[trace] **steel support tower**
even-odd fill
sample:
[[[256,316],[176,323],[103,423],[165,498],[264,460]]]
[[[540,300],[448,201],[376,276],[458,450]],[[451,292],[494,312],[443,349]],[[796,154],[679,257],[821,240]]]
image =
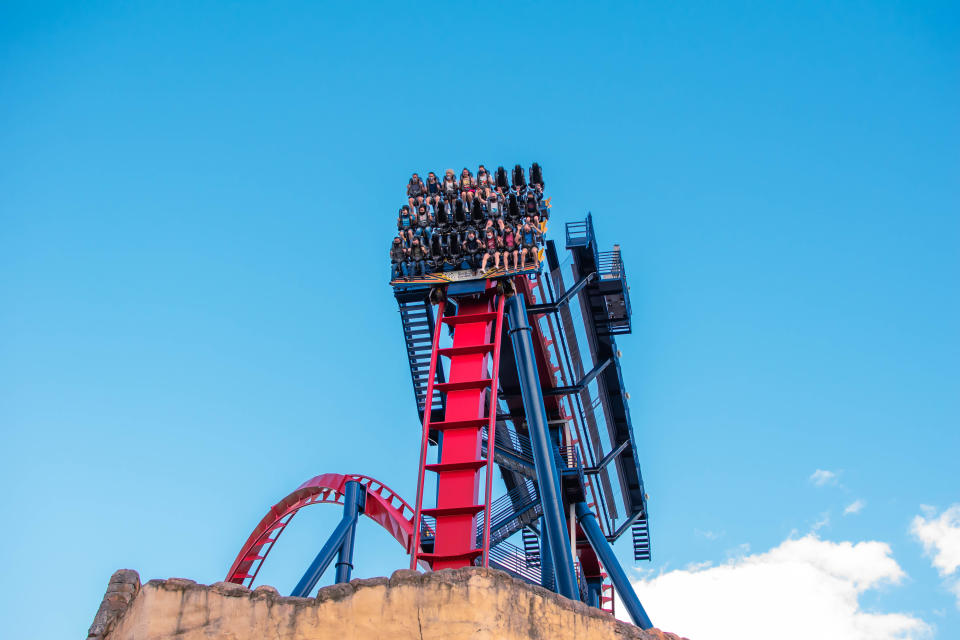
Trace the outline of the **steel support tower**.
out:
[[[250,586],[281,533],[301,508],[320,503],[341,505],[343,518],[291,593],[308,596],[336,558],[335,582],[350,580],[357,524],[362,514],[387,529],[410,556],[410,568],[428,570],[476,566],[490,566],[568,597],[612,612],[615,589],[634,623],[643,628],[652,626],[611,546],[630,530],[635,560],[650,560],[647,502],[615,337],[632,331],[629,289],[618,245],[610,252],[599,252],[591,215],[583,221],[565,225],[568,260],[561,264],[555,242],[547,240],[541,266],[516,273],[442,274],[393,282],[421,430],[416,495],[412,505],[370,476],[327,473],[313,477],[271,508],[247,539],[226,576],[228,581]]]

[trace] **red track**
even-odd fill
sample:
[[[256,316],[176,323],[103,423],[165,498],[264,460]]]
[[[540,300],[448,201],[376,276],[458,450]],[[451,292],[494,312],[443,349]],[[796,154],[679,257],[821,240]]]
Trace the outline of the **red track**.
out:
[[[504,311],[504,297],[495,297],[496,291],[489,283],[485,294],[466,296],[458,300],[457,315],[444,317],[444,303],[439,306],[428,378],[427,399],[422,433],[417,498],[414,521],[419,522],[423,514],[436,519],[436,535],[431,553],[420,553],[415,536],[414,551],[411,555],[411,569],[421,560],[426,561],[433,570],[469,566],[481,554],[485,565],[488,561],[489,526],[492,480],[492,456],[486,459],[481,456],[482,427],[487,426],[490,442],[494,442],[495,432],[501,331]],[[431,429],[443,432],[443,443],[438,464],[426,464],[427,437]],[[436,507],[423,509],[424,471],[438,473]],[[431,422],[433,389],[446,393],[444,417],[441,422]],[[433,384],[438,356],[450,358],[449,382]],[[443,322],[453,327],[453,347],[439,350],[438,341]],[[481,546],[476,547],[476,515],[485,510],[486,515]],[[480,503],[480,470],[486,468],[484,502]]]
[[[272,507],[253,531],[237,556],[226,577],[226,581],[250,586],[277,539],[299,509],[315,504],[342,504],[345,483],[352,480],[360,482],[368,490],[364,514],[382,526],[409,552],[413,537],[413,510],[410,505],[385,485],[374,479],[363,475],[330,473],[315,476]]]

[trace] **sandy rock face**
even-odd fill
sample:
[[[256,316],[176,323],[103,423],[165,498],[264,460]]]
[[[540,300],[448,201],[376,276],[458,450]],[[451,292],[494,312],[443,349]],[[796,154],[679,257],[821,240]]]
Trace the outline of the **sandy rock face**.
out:
[[[595,640],[680,640],[677,636],[656,630],[644,631],[614,619],[611,615],[515,579],[497,570],[469,568],[424,573],[402,570],[387,578],[358,580],[322,588],[316,598],[281,597],[273,587],[262,586],[252,590],[236,584],[221,582],[208,586],[184,579],[152,580],[142,586],[136,572],[126,570],[115,572],[87,638],[91,640],[160,640],[174,637],[180,640],[260,640],[264,638],[279,640],[367,640],[379,638],[394,640],[456,640],[479,639],[518,640],[560,639]]]

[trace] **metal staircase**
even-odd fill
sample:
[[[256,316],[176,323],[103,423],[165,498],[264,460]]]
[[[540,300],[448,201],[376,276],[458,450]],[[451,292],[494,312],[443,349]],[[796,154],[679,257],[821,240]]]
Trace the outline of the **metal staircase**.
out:
[[[435,321],[432,307],[422,293],[417,296],[398,298],[399,311],[401,318],[405,345],[418,413],[422,422],[426,399]],[[433,394],[432,409],[439,415],[443,414],[445,398],[436,389]],[[435,382],[443,383],[445,379],[443,365],[438,363],[435,376]]]
[[[490,545],[494,546],[510,537],[518,531],[539,519],[542,515],[542,504],[535,485],[531,480],[527,479],[524,483],[498,498],[491,505]],[[479,514],[477,529],[478,544],[482,542],[482,535],[484,514]]]
[[[634,560],[638,562],[644,560],[651,561],[651,552],[648,521],[644,518],[640,518],[633,523],[631,528],[634,556]]]
[[[601,572],[603,583],[601,587],[600,600],[600,609],[615,615],[615,606],[614,587],[608,580],[608,576],[606,572]]]
[[[523,546],[526,559],[527,567],[535,567],[539,568],[541,565],[541,560],[540,539],[536,532],[528,528],[523,528],[522,533]]]
[[[532,584],[539,585],[551,590],[555,588],[553,575],[547,575],[545,582],[539,566],[529,566],[527,562],[525,551],[508,542],[502,542],[490,549],[490,566],[497,569],[504,571],[513,576]]]

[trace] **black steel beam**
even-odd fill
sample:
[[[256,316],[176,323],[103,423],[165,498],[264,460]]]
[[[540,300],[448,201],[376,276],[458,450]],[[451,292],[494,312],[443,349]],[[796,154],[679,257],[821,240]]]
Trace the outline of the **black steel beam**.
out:
[[[526,311],[530,314],[541,314],[557,312],[560,308],[569,303],[570,299],[577,295],[579,291],[596,278],[596,272],[591,272],[582,278],[569,289],[554,302],[528,306]]]
[[[613,358],[608,358],[596,366],[574,385],[554,388],[545,391],[543,395],[547,396],[566,395],[578,393],[584,389],[608,366],[613,362]]]
[[[584,468],[584,474],[592,475],[598,473],[618,455],[623,452],[630,443],[630,441],[626,440],[613,450],[607,454],[598,462],[596,466]]]

